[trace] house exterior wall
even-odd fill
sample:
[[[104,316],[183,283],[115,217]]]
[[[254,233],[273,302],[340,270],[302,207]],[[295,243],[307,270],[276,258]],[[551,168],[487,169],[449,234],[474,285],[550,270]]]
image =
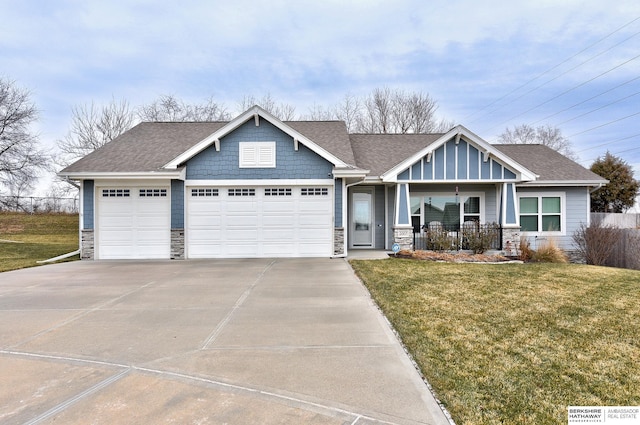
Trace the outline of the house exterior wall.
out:
[[[384,186],[379,185],[374,188],[374,224],[375,228],[374,233],[374,249],[385,249],[385,193]]]
[[[85,180],[82,182],[83,198],[83,221],[82,219],[83,226],[83,230],[90,230],[94,229],[94,213],[95,209],[94,204],[94,193],[95,185],[94,180]]]
[[[387,239],[391,245],[394,243],[394,237],[393,226],[395,214],[395,210],[396,190],[395,185],[390,185],[392,186],[387,186],[386,197],[387,205],[386,218],[386,222],[388,225],[386,229],[386,233]],[[391,248],[389,246],[384,248]]]
[[[84,260],[93,260],[94,258],[95,247],[94,226],[94,218],[95,206],[94,202],[95,198],[95,182],[92,180],[84,180],[82,183],[82,203],[81,210],[82,216],[80,221],[81,225],[80,234],[80,258]]]
[[[185,241],[184,222],[185,200],[185,193],[184,182],[180,180],[171,180],[171,228],[170,251],[170,259],[185,259]]]
[[[324,179],[331,178],[333,165],[300,143],[297,152],[294,148],[294,139],[264,119],[260,119],[260,125],[256,126],[253,119],[248,121],[220,140],[220,152],[216,151],[213,145],[196,155],[187,162],[186,178],[196,180],[284,179]],[[259,142],[262,141],[276,141],[276,168],[239,168],[239,142]]]
[[[343,195],[342,179],[335,179],[334,196],[335,200],[334,217],[334,226],[337,228],[341,228],[344,226],[343,219],[343,198],[342,193]]]
[[[565,229],[559,234],[549,234],[545,232],[538,234],[532,234],[522,233],[520,237],[527,240],[533,249],[535,249],[545,242],[552,240],[561,248],[566,251],[571,251],[575,250],[573,242],[573,235],[583,223],[588,223],[590,213],[589,208],[590,194],[587,187],[517,187],[517,196],[549,193],[550,194],[564,194],[565,205],[563,209]]]

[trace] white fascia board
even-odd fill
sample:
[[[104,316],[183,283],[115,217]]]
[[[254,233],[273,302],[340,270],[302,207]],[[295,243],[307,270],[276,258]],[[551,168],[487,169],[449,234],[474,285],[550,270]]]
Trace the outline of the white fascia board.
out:
[[[160,180],[173,179],[184,180],[186,176],[186,171],[183,167],[179,169],[173,170],[146,172],[81,172],[59,173],[56,175],[73,180]]]
[[[449,140],[456,138],[463,137],[466,141],[479,147],[483,153],[487,153],[516,170],[520,180],[529,181],[536,180],[537,175],[509,157],[481,138],[460,124],[429,145],[410,157],[409,157],[385,173],[381,177],[384,182],[397,182],[397,175],[426,155],[433,152]]]
[[[518,187],[558,187],[562,186],[567,187],[586,187],[601,186],[609,183],[609,180],[586,180],[564,181],[558,180],[560,181],[538,181],[518,183],[515,185]]]
[[[258,116],[263,118],[293,138],[307,147],[311,150],[338,167],[343,167],[347,165],[343,161],[331,154],[327,151],[271,114],[260,107],[255,105],[192,147],[174,159],[163,167],[167,169],[174,169],[204,150],[218,140],[227,135],[242,125],[249,120]]]
[[[329,186],[334,184],[334,179],[255,179],[223,180],[210,180],[190,179],[185,181],[185,186],[196,186],[219,187],[239,187],[256,186],[260,187],[267,186]]]
[[[335,178],[345,178],[358,177],[362,178],[366,177],[370,170],[366,170],[355,168],[334,168],[332,173]]]

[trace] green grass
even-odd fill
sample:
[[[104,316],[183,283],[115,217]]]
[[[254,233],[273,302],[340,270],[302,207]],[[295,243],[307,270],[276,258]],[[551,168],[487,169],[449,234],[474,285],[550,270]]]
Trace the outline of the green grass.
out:
[[[567,422],[567,405],[640,405],[640,271],[565,264],[453,264],[391,259],[374,261],[351,261],[352,265],[399,334],[437,394],[458,424],[557,424]]]
[[[74,251],[78,249],[78,215],[60,214],[30,214],[0,212],[0,272],[34,266],[38,265],[37,261],[44,260]],[[68,260],[79,259],[76,255]]]

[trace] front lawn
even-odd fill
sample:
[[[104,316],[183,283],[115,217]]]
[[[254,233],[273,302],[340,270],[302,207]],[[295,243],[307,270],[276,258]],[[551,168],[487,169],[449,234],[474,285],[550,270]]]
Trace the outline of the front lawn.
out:
[[[458,424],[549,424],[567,423],[567,406],[640,405],[640,272],[621,269],[563,264],[456,264],[397,259],[371,261],[353,260],[351,264],[400,335],[437,395]]]
[[[37,261],[44,260],[74,251],[78,249],[78,215],[62,214],[32,214],[0,212],[0,272],[38,265]],[[77,255],[74,259],[79,259]]]

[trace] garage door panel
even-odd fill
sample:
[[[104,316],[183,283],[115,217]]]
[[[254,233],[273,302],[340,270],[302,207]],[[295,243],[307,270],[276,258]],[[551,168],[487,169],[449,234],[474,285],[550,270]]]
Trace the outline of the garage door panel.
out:
[[[258,217],[252,214],[244,214],[246,215],[227,216],[225,222],[226,226],[231,227],[248,227],[257,228]]]
[[[292,229],[287,229],[275,228],[277,229],[264,228],[262,231],[263,240],[268,243],[270,242],[287,241],[287,244],[292,242],[296,240],[297,232]]]
[[[291,226],[295,221],[296,216],[293,214],[284,214],[282,215],[267,215],[263,216],[262,221],[262,225],[265,226],[292,227]]]
[[[256,244],[246,244],[230,243],[224,245],[224,250],[221,251],[222,255],[225,256],[240,258],[251,257],[258,257],[258,252]]]
[[[194,243],[207,243],[210,241],[219,241],[222,237],[222,233],[221,229],[196,228],[192,228],[193,230],[193,235],[190,235],[190,240]]]
[[[227,201],[225,205],[225,209],[227,213],[244,213],[249,211],[252,212],[257,210],[255,201],[246,201],[240,198],[229,197],[231,198],[227,198]]]
[[[330,226],[331,220],[331,216],[327,217],[326,215],[307,214],[299,216],[299,225],[302,227],[321,227],[325,228]]]
[[[276,198],[276,200],[270,200],[263,204],[263,213],[285,213],[293,211],[295,207],[295,202],[292,200],[283,200]]]
[[[257,229],[233,228],[229,228],[226,232],[226,237],[228,241],[245,242],[251,242],[253,243],[256,239],[256,235],[259,231]]]

